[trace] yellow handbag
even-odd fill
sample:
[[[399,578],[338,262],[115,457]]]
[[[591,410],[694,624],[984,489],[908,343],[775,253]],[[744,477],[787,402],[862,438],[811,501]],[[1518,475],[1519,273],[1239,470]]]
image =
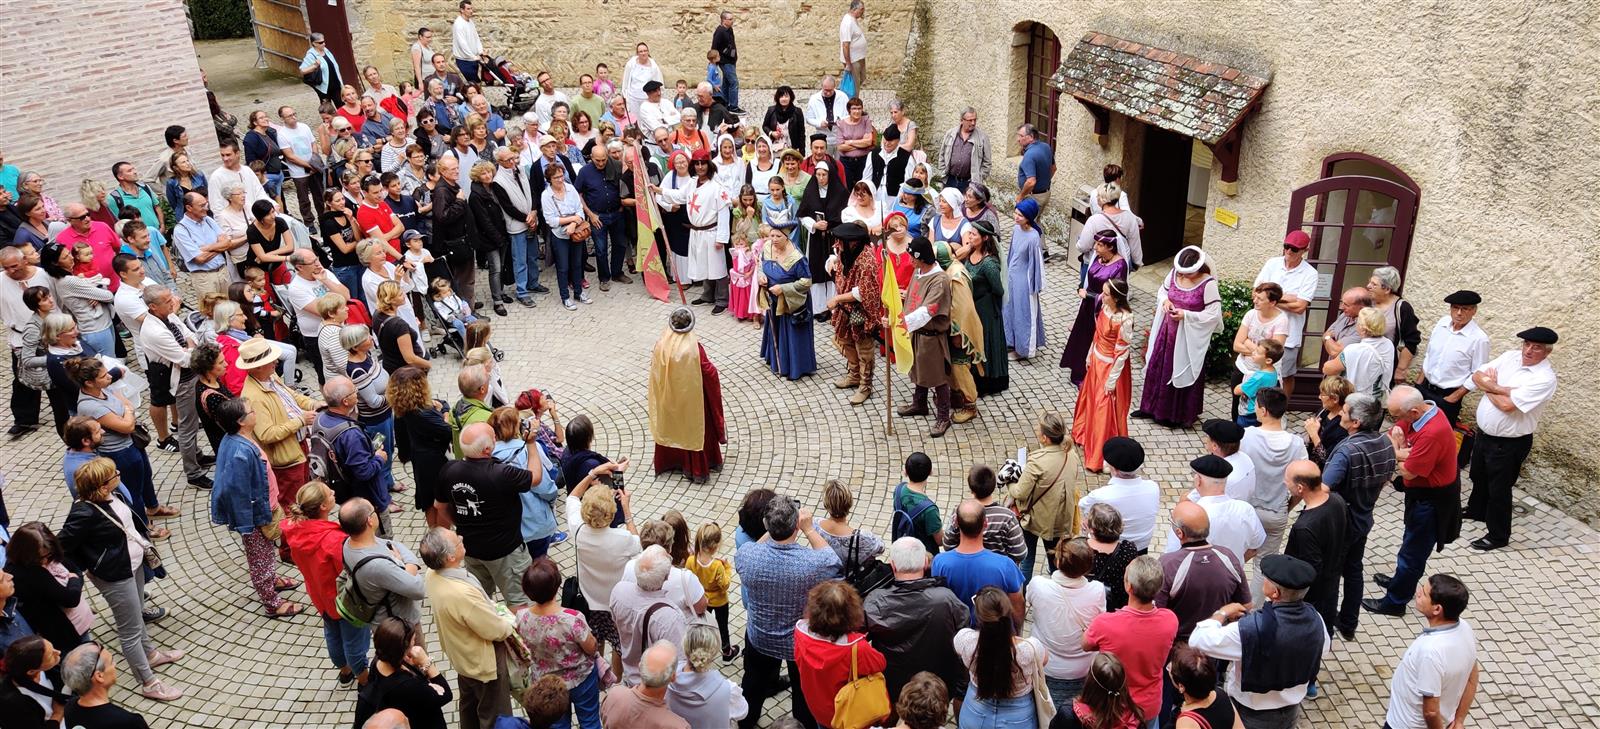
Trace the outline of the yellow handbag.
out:
[[[853,644],[851,651],[851,681],[841,688],[835,696],[835,711],[831,727],[835,729],[867,729],[878,724],[890,715],[891,710],[885,678],[881,672],[858,678],[857,655],[858,644]]]

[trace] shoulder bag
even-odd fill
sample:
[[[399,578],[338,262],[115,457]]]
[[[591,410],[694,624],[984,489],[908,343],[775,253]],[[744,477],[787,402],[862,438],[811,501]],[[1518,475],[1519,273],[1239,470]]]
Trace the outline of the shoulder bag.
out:
[[[876,558],[863,561],[859,555],[860,530],[856,529],[851,535],[844,572],[846,582],[855,587],[860,596],[864,598],[868,594],[892,582],[894,578],[893,568]]]
[[[1043,499],[1059,480],[1059,478],[1063,475],[1066,464],[1065,451],[1064,454],[1063,462],[1057,473],[1046,487],[1042,490],[1034,494],[1033,498],[1028,501],[1026,508],[1021,508],[1015,501],[1010,507],[1012,512],[1017,517],[1019,521],[1026,515]]]
[[[576,568],[572,575],[565,578],[562,585],[560,599],[560,604],[562,608],[573,610],[583,615],[587,621],[590,615],[590,606],[582,591]],[[581,523],[571,536],[575,550],[577,540],[583,525]]]
[[[831,726],[835,729],[865,729],[876,725],[890,715],[891,711],[886,682],[882,671],[863,677],[858,674],[858,651],[860,640],[851,646],[850,682],[841,687],[834,698],[835,712]]]
[[[1057,711],[1048,689],[1047,678],[1044,672],[1044,658],[1047,654],[1039,651],[1035,651],[1037,655],[1033,665],[1031,676],[1031,689],[1038,727],[1045,727],[1049,726]]]
[[[152,570],[160,568],[162,563],[161,558],[155,546],[147,539],[135,532],[129,530],[125,524],[113,514],[93,502],[87,502],[125,533],[129,540],[140,544],[144,552],[143,561],[144,565]]]

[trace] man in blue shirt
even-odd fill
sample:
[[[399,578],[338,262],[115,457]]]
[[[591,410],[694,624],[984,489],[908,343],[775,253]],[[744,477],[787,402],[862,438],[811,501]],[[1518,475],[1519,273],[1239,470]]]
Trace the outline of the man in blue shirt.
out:
[[[960,542],[956,549],[940,553],[932,561],[931,575],[945,579],[946,585],[966,605],[970,605],[974,596],[985,587],[994,586],[1006,593],[1012,604],[1012,614],[1019,631],[1026,611],[1022,592],[1023,576],[1016,562],[1009,557],[984,549],[983,536],[986,523],[984,504],[974,499],[966,499],[957,507],[956,523],[960,536]],[[976,614],[974,610],[969,616],[969,627],[976,627]]]
[[[173,241],[179,259],[188,272],[197,297],[212,292],[226,293],[230,283],[225,252],[234,247],[233,239],[223,233],[218,222],[207,214],[209,203],[205,195],[192,191],[184,194],[184,214],[174,228]]]
[[[610,160],[609,151],[602,145],[596,143],[590,151],[591,164],[586,165],[578,172],[576,187],[590,213],[598,218],[599,224],[593,226],[593,240],[600,291],[609,291],[611,281],[622,283],[632,282],[623,269],[626,251],[619,185],[621,165]]]
[[[1016,139],[1022,152],[1022,159],[1018,169],[1017,183],[1019,190],[1015,203],[1031,197],[1044,209],[1048,203],[1052,177],[1055,171],[1054,153],[1048,144],[1038,140],[1036,128],[1031,124],[1024,123],[1018,127]]]

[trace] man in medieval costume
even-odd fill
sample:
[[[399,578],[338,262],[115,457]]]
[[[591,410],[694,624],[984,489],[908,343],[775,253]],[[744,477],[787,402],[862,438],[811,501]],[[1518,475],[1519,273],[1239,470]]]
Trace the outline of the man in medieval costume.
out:
[[[833,227],[834,253],[827,261],[827,269],[833,280],[836,292],[828,302],[834,333],[833,342],[847,361],[847,373],[834,383],[839,389],[858,388],[848,401],[853,405],[861,405],[871,397],[878,332],[886,312],[881,299],[881,264],[867,244],[868,232],[864,226],[852,221]]]
[[[978,316],[973,296],[970,275],[962,262],[953,260],[948,246],[935,246],[935,255],[940,268],[945,271],[950,284],[951,303],[950,313],[949,347],[951,364],[952,406],[954,411],[951,417],[953,423],[965,423],[977,417],[977,390],[974,372],[975,366],[981,373],[985,360],[983,323]]]
[[[909,376],[915,386],[912,401],[896,410],[903,417],[927,415],[929,391],[933,393],[935,422],[929,433],[931,437],[942,437],[951,425],[950,356],[949,346],[951,285],[943,270],[939,268],[931,242],[920,235],[911,242],[909,251],[914,261],[915,269],[907,294],[905,325],[912,336],[913,358]]]
[[[655,443],[654,472],[682,471],[692,482],[705,483],[712,469],[720,469],[722,462],[720,445],[727,443],[719,375],[693,331],[695,319],[691,309],[679,307],[669,315],[669,329],[661,335],[654,347],[648,384],[648,418]]]
[[[714,305],[713,314],[720,314],[728,308],[729,274],[727,248],[730,232],[730,209],[738,190],[727,190],[715,180],[715,168],[707,151],[698,149],[691,158],[691,170],[697,183],[693,186],[658,190],[658,200],[664,205],[685,206],[689,231],[685,278],[693,282],[704,284],[702,292],[692,303]]]

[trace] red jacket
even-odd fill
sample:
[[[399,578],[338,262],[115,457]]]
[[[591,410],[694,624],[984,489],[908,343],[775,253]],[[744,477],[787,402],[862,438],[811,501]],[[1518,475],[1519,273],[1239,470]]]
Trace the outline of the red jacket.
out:
[[[293,561],[304,577],[306,590],[314,607],[325,617],[340,618],[335,603],[335,580],[343,569],[342,548],[347,537],[336,522],[325,520],[303,520],[284,519],[280,524]]]
[[[799,670],[799,681],[809,709],[820,726],[831,726],[835,708],[835,696],[851,679],[851,661],[852,645],[856,648],[857,678],[884,671],[887,663],[883,654],[869,644],[864,633],[851,633],[839,642],[828,641],[809,632],[804,620],[795,627],[794,654]]]
[[[240,341],[226,334],[218,334],[216,342],[227,365],[224,375],[220,380],[232,394],[242,392],[241,388],[247,373],[237,366]]]

